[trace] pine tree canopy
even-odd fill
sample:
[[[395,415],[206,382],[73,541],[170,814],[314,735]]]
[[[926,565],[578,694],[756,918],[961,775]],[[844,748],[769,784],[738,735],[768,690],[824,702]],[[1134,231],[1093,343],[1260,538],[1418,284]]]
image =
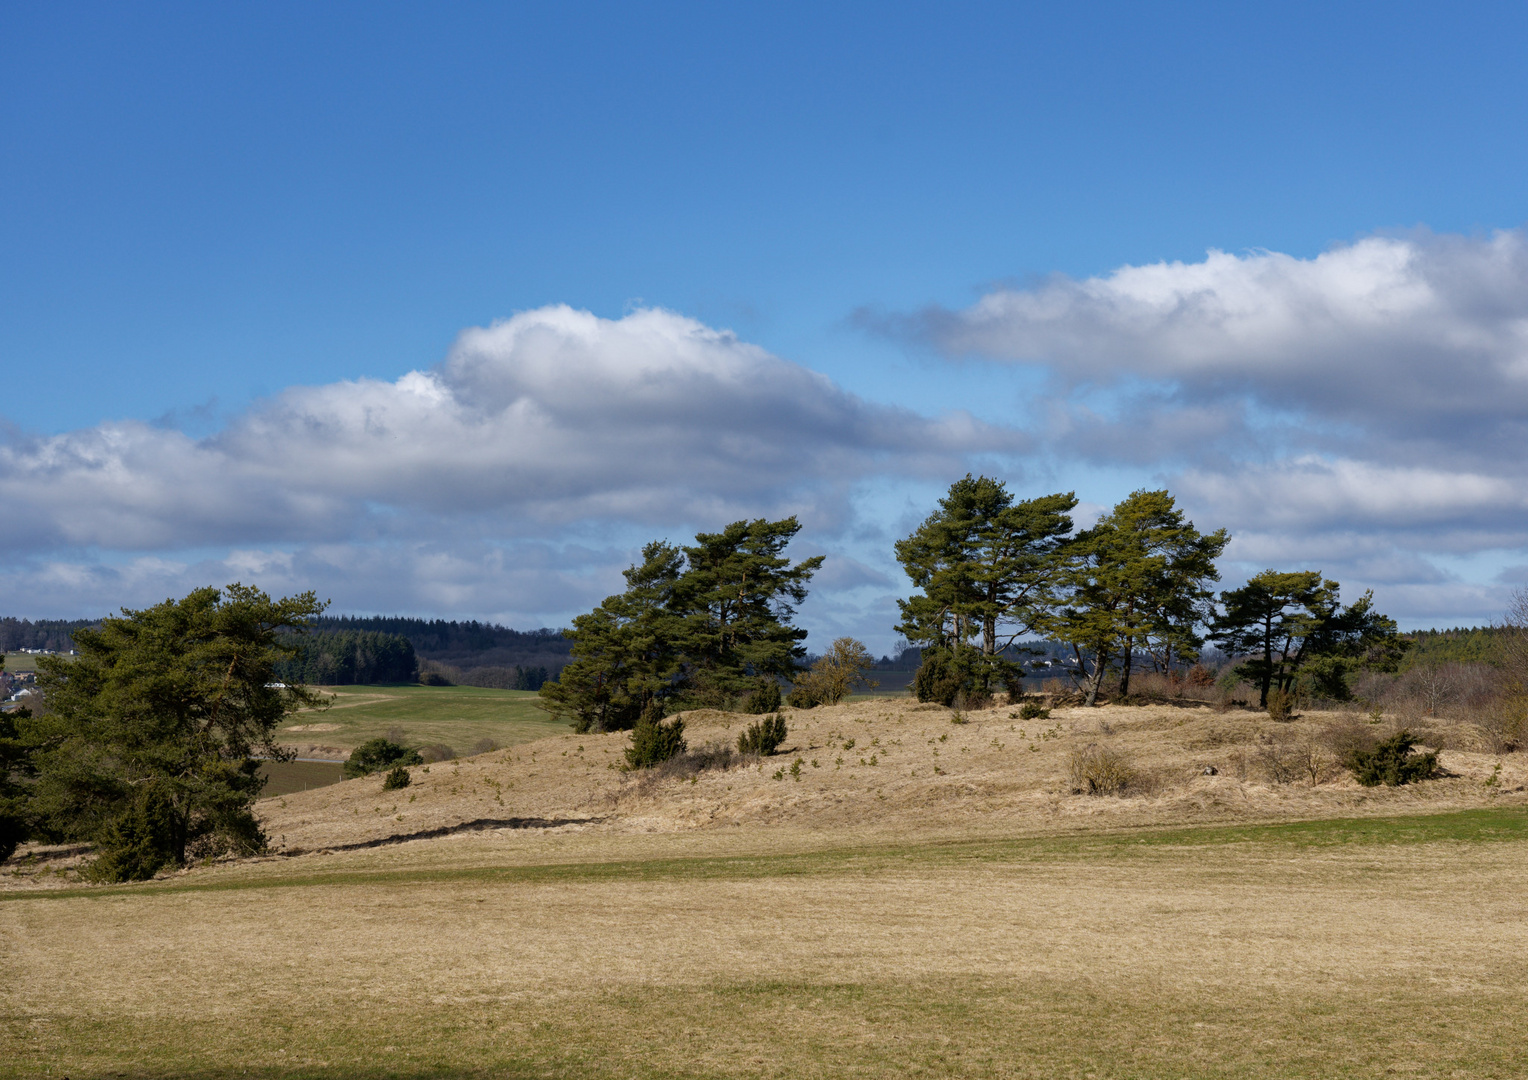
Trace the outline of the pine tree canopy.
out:
[[[162,865],[182,863],[191,843],[248,852],[263,849],[264,839],[250,809],[263,783],[256,756],[289,757],[275,742],[276,729],[292,712],[321,702],[305,688],[276,686],[275,666],[301,646],[299,634],[323,607],[311,593],[274,601],[258,589],[236,584],[224,590],[203,587],[183,598],[103,620],[99,628],[75,631],[76,658],[42,656],[37,665],[46,708],[43,714],[19,722],[37,773],[30,806],[44,836],[95,841],[104,850],[96,867],[103,877],[149,877]]]
[[[807,634],[790,623],[823,557],[809,558],[793,565],[782,552],[801,527],[794,517],[778,521],[737,521],[716,534],[697,534],[694,545],[681,548],[656,540],[643,548],[642,562],[625,571],[627,590],[610,597],[591,613],[577,617],[570,631],[573,658],[556,681],[545,682],[540,691],[549,711],[569,718],[577,731],[630,730],[652,700],[675,700],[720,706],[755,688],[760,677],[790,677],[806,653],[801,644]]]

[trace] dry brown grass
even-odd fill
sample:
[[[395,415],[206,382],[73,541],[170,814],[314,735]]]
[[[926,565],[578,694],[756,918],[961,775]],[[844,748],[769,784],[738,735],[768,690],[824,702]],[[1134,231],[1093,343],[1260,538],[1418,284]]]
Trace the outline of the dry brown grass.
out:
[[[789,715],[783,753],[736,768],[640,778],[618,772],[625,735],[564,735],[414,772],[410,789],[383,794],[377,776],[261,803],[282,856],[202,867],[138,887],[66,889],[68,874],[12,876],[0,908],[0,1075],[101,1076],[726,1076],[1231,1077],[1524,1075],[1527,852],[1523,760],[1450,749],[1442,757],[1454,777],[1391,791],[1268,777],[1259,753],[1312,740],[1334,717],[1308,716],[1277,726],[1259,714],[1161,707],[1060,710],[1048,720],[1020,722],[998,707],[952,725],[950,710],[875,699]],[[1087,744],[1111,747],[1151,782],[1108,797],[1071,794],[1069,757]],[[750,717],[705,712],[686,716],[690,744],[728,746]],[[1394,817],[1467,808],[1464,830]],[[1242,823],[1355,818],[1354,826]]]
[[[1251,830],[1208,844],[1141,834],[1101,846],[1080,841],[820,849],[846,840],[782,829],[761,852],[734,832],[711,836],[698,848],[686,838],[495,834],[340,855],[222,867],[166,885],[14,897],[0,907],[0,1075],[279,1075],[772,1076],[1212,1077],[1522,1075],[1528,930],[1519,903],[1528,882],[1528,844],[1520,840],[1305,844]]]
[[[1284,724],[1255,712],[1167,706],[1058,709],[1046,720],[1020,721],[1010,706],[963,714],[967,723],[951,724],[952,710],[900,700],[873,699],[806,711],[786,710],[790,734],[777,756],[728,770],[710,770],[656,782],[620,771],[626,733],[555,736],[474,758],[415,769],[407,794],[381,793],[379,778],[367,778],[262,803],[262,815],[279,849],[323,850],[478,822],[514,819],[583,823],[566,826],[622,834],[798,825],[810,829],[871,828],[900,836],[939,833],[1041,831],[1085,820],[1121,825],[1405,812],[1484,805],[1528,785],[1528,759],[1473,750],[1461,725],[1441,761],[1454,777],[1393,791],[1361,788],[1328,761],[1317,784],[1283,782],[1258,763],[1264,746],[1310,743],[1335,722],[1361,722],[1338,714],[1311,714]],[[1092,743],[1127,760],[1139,780],[1121,799],[1075,795],[1069,767],[1072,753]],[[731,746],[751,717],[711,711],[684,714],[690,744]],[[1496,787],[1483,786],[1498,760],[1504,763]],[[787,772],[799,758],[799,774]]]

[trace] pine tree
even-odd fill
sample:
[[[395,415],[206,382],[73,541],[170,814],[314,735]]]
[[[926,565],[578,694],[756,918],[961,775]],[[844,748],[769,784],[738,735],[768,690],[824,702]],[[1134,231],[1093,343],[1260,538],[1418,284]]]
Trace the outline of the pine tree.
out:
[[[1017,502],[1001,481],[969,475],[953,484],[939,506],[912,535],[896,544],[896,556],[919,592],[899,602],[902,618],[896,629],[912,644],[924,646],[926,671],[916,685],[941,701],[965,690],[987,692],[994,682],[1008,682],[1013,690],[1022,672],[1003,655],[1020,637],[1048,626],[1066,567],[1066,537],[1073,527],[1069,514],[1078,501],[1070,492]]]
[[[719,707],[749,690],[757,677],[791,677],[804,655],[805,631],[790,625],[796,607],[807,596],[807,584],[824,559],[820,555],[792,565],[782,552],[801,527],[795,517],[773,522],[762,519],[735,522],[716,534],[697,534],[695,545],[685,548],[686,570],[677,590],[686,613],[685,656],[688,688],[701,702]]]
[[[1214,623],[1215,636],[1224,652],[1247,657],[1236,669],[1238,674],[1259,687],[1261,705],[1266,707],[1270,690],[1292,691],[1299,673],[1309,665],[1321,692],[1338,699],[1347,696],[1346,675],[1357,666],[1393,670],[1408,643],[1400,636],[1395,622],[1374,610],[1370,591],[1346,609],[1340,603],[1340,585],[1315,571],[1281,572],[1269,569],[1251,578],[1245,586],[1221,594],[1222,613]]]
[[[1225,529],[1205,536],[1185,519],[1169,492],[1141,490],[1127,496],[1093,526],[1067,544],[1069,601],[1051,625],[1052,637],[1072,645],[1087,705],[1094,704],[1109,666],[1120,665],[1120,694],[1128,694],[1136,648],[1152,651],[1154,645],[1167,656],[1195,651],[1202,640],[1195,631],[1210,595],[1206,582],[1219,579],[1214,563],[1230,539]]]
[[[820,555],[793,565],[781,554],[800,526],[793,517],[776,523],[762,520],[735,522],[719,534],[697,534],[695,546],[680,549],[659,541],[644,547],[642,564],[626,570],[627,591],[607,598],[594,612],[577,617],[567,635],[573,642],[571,663],[539,689],[546,708],[555,715],[568,717],[577,731],[605,731],[631,729],[653,700],[723,706],[757,688],[760,681],[793,676],[805,651],[801,644],[807,633],[791,625],[795,605],[805,598],[808,581],[822,562]]]
[[[160,866],[184,863],[188,844],[199,841],[246,852],[262,850],[266,841],[251,810],[263,783],[256,754],[281,760],[291,755],[275,742],[275,729],[295,711],[323,703],[306,689],[274,685],[275,664],[296,652],[309,620],[323,609],[311,593],[275,601],[257,589],[235,584],[224,590],[205,588],[141,611],[131,611],[74,634],[77,658],[41,657],[37,665],[47,710],[18,724],[30,747],[37,778],[31,792],[31,809],[42,833],[53,838],[94,841],[102,850],[96,874],[115,879],[149,876]]]
[[[680,673],[686,632],[685,618],[675,594],[684,567],[682,551],[664,542],[652,542],[643,548],[643,562],[626,570],[627,591],[607,598],[594,612],[576,617],[572,629],[564,633],[573,641],[572,660],[555,680],[544,682],[538,691],[553,716],[567,716],[578,733],[632,729],[650,701],[673,686]]]

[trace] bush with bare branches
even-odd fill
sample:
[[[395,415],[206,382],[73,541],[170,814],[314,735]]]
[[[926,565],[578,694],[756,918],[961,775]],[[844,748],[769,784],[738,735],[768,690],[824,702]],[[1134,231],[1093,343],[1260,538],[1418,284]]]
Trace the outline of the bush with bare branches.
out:
[[[1074,750],[1069,757],[1069,771],[1073,792],[1092,795],[1123,795],[1136,779],[1136,771],[1123,753],[1097,743],[1089,743],[1084,747]]]

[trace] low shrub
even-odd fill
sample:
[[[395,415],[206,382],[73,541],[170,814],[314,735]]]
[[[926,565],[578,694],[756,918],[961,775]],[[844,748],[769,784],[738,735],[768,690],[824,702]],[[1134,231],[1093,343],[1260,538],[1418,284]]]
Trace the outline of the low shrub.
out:
[[[1018,711],[1018,719],[1025,720],[1048,719],[1050,715],[1050,709],[1043,706],[1037,702],[1023,702]]]
[[[1491,703],[1479,712],[1479,727],[1491,751],[1497,754],[1511,753],[1528,747],[1528,697],[1518,694],[1505,696]]]
[[[168,796],[150,787],[122,814],[107,822],[98,839],[101,854],[84,867],[85,879],[100,882],[120,882],[152,879],[161,868],[177,864],[186,842],[186,823]]]
[[[779,713],[748,725],[747,729],[739,735],[737,743],[738,753],[771,756],[787,736],[787,728],[783,717]]]
[[[1437,752],[1413,753],[1415,741],[1410,731],[1403,729],[1392,737],[1379,742],[1370,750],[1354,750],[1343,763],[1353,771],[1359,783],[1365,786],[1396,786],[1428,779],[1437,772]]]
[[[728,746],[718,743],[709,743],[697,749],[687,749],[662,762],[640,771],[636,790],[646,794],[655,786],[669,780],[695,779],[700,773],[713,770],[725,770],[739,763],[739,756]]]
[[[1096,743],[1091,743],[1084,747],[1073,751],[1069,760],[1069,770],[1074,793],[1094,795],[1120,795],[1128,789],[1137,774],[1123,754]]]
[[[744,712],[753,715],[761,715],[778,712],[781,702],[781,694],[779,684],[773,679],[761,679],[756,687],[749,695],[745,703]]]
[[[396,765],[389,771],[384,779],[383,790],[395,790],[407,787],[411,782],[411,777],[407,768],[402,765]]]
[[[786,696],[786,704],[793,708],[804,710],[814,708],[821,703],[810,685],[803,681],[795,684]]]
[[[1276,687],[1269,689],[1267,697],[1267,713],[1272,720],[1281,722],[1290,720],[1293,716],[1295,705],[1295,696],[1292,691]]]
[[[354,750],[344,764],[342,771],[344,778],[351,779],[388,769],[396,765],[415,765],[424,763],[424,759],[419,752],[385,738],[378,737],[364,742]]]
[[[664,712],[663,704],[654,697],[646,706],[632,731],[632,744],[625,752],[628,769],[648,768],[662,763],[686,751],[687,745],[683,737],[684,721],[677,717],[667,723],[663,722]]]
[[[1304,781],[1314,787],[1327,778],[1333,761],[1331,754],[1315,739],[1306,734],[1296,738],[1264,743],[1258,750],[1256,759],[1267,779],[1275,783],[1286,784]]]
[[[1211,688],[1215,685],[1217,677],[1216,672],[1200,664],[1195,663],[1187,673],[1185,680],[1189,686],[1201,689]]]
[[[435,763],[456,760],[459,756],[455,749],[444,743],[435,743],[422,746],[419,752],[424,763]]]
[[[500,743],[491,738],[485,737],[478,740],[473,746],[471,753],[473,755],[478,755],[492,752],[501,749]]]

